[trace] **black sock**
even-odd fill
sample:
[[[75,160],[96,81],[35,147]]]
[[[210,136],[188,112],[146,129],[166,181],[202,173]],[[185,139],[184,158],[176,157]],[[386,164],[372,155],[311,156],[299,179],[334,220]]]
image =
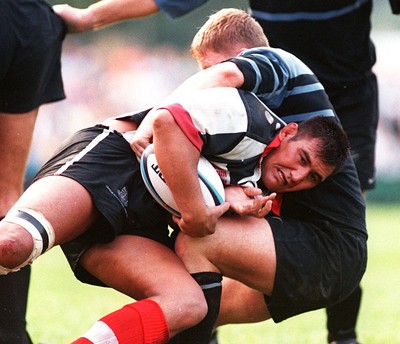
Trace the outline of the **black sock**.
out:
[[[339,303],[331,307],[327,308],[327,325],[329,334],[328,335],[328,342],[356,338],[356,330],[355,330],[357,319],[358,314],[360,306],[362,290],[358,286],[357,289],[345,299]]]
[[[30,275],[30,266],[28,265],[19,271],[0,276],[0,343],[15,344],[27,344],[32,343],[26,330],[26,319],[27,298]]]
[[[222,274],[211,272],[203,272],[192,274],[192,276],[202,288],[208,305],[208,312],[205,318],[197,325],[180,333],[170,340],[169,343],[176,344],[208,344],[211,338],[214,325],[218,317],[222,290]]]
[[[28,265],[20,270],[20,271],[0,276],[0,343],[15,344],[33,344],[26,330],[26,316],[28,293],[30,278],[31,267]],[[0,217],[0,221],[5,218],[4,217]]]

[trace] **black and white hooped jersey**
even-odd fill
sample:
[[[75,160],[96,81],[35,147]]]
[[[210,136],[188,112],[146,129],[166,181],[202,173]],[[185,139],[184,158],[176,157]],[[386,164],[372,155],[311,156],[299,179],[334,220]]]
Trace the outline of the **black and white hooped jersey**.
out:
[[[190,94],[186,94],[180,99],[175,98],[174,103],[163,107],[169,110],[184,133],[206,159],[213,163],[225,185],[247,185],[255,186],[261,176],[260,165],[260,158],[267,147],[274,139],[279,130],[286,124],[264,105],[253,93],[233,88],[212,88],[197,91]]]

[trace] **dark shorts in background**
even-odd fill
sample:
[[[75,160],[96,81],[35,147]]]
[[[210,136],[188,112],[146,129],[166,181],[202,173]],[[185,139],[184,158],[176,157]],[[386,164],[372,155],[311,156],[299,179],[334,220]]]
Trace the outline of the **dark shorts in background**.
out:
[[[275,322],[279,322],[295,315],[332,305],[345,298],[358,286],[366,268],[367,254],[366,239],[364,235],[349,230],[336,228],[323,221],[310,223],[288,219],[282,220],[277,217],[268,217],[274,237],[276,250],[277,264],[274,289],[271,297],[265,296],[266,302],[272,318]]]
[[[57,16],[48,3],[42,0],[0,0],[0,112],[11,113],[26,113],[45,103],[56,101],[65,98],[61,73],[61,56],[62,42],[66,33],[66,29],[61,19]]]
[[[378,88],[376,76],[371,73],[362,80],[333,88],[327,88],[327,92],[344,129],[348,135],[351,146],[351,152],[356,167],[362,190],[364,191],[375,188],[375,153],[377,129],[379,116],[378,103]]]
[[[109,243],[118,235],[124,234],[141,236],[149,238],[161,243],[172,249],[174,242],[174,238],[170,237],[168,226],[171,217],[168,212],[156,203],[145,187],[141,176],[139,163],[129,144],[121,134],[101,125],[81,130],[65,141],[60,149],[43,167],[36,178],[40,178],[50,175],[61,175],[74,179],[86,188],[93,198],[96,207],[101,215],[93,225],[83,234],[77,238],[61,246],[77,278],[86,283],[103,285],[80,266],[79,259],[90,247],[98,243]]]

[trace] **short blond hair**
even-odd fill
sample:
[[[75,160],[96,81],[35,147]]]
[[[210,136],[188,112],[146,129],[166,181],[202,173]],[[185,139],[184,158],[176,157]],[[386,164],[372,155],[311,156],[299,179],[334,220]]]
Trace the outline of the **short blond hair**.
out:
[[[229,51],[235,46],[242,45],[245,49],[263,46],[269,46],[268,40],[258,22],[245,11],[233,8],[225,8],[211,15],[205,24],[199,30],[196,34],[193,40],[189,51],[196,60],[200,60],[208,49],[218,53]]]

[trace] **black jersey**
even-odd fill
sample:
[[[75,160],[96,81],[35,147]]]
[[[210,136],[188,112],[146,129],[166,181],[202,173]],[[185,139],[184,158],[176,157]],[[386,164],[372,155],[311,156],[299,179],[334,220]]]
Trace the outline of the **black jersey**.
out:
[[[375,49],[370,37],[370,16],[372,8],[372,0],[326,0],[322,1],[308,0],[289,1],[273,0],[249,0],[253,15],[263,28],[272,46],[281,48],[294,54],[309,66],[327,88],[331,84],[354,82],[362,79],[375,62]]]

